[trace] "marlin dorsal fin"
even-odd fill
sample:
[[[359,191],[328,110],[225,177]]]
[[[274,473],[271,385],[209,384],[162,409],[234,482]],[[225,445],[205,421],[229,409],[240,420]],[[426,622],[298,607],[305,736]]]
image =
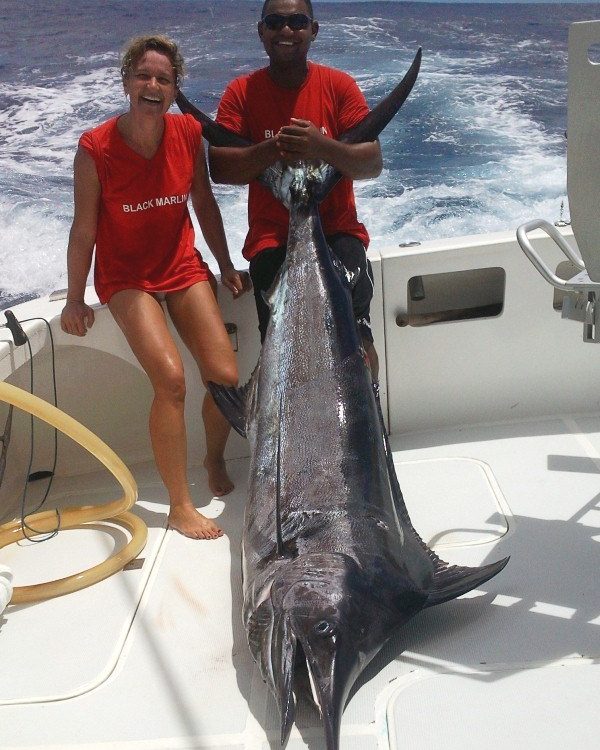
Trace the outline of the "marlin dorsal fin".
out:
[[[176,98],[176,102],[182,113],[191,115],[202,124],[203,134],[204,138],[213,146],[228,147],[246,147],[252,143],[232,131],[217,123],[211,118],[192,104],[180,90]]]
[[[422,49],[419,47],[411,65],[400,83],[366,115],[362,121],[341,135],[337,140],[348,143],[358,143],[376,140],[379,135],[399,110],[410,93],[416,81],[420,69],[422,54]],[[314,197],[320,203],[343,176],[333,167],[329,167],[328,173]]]

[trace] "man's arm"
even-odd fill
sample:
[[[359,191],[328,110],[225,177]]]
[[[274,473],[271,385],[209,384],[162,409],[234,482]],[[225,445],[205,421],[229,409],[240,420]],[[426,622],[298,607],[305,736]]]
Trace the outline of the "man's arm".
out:
[[[210,174],[213,181],[220,184],[237,184],[241,185],[248,184],[259,176],[268,168],[281,158],[275,139],[272,138],[247,147],[209,147],[208,154]]]
[[[247,184],[258,177],[269,167],[279,160],[292,165],[300,160],[321,160],[335,167],[342,175],[351,179],[365,179],[379,176],[382,169],[382,158],[380,146],[378,141],[355,144],[344,143],[325,136],[309,121],[292,119],[292,124],[281,129],[276,137],[248,147],[209,147],[209,163],[211,177],[215,183],[228,184]]]
[[[277,161],[280,157],[274,137],[246,147],[233,146],[229,147],[210,146],[208,150],[208,159],[210,175],[214,182],[222,184],[249,184]],[[218,108],[217,123],[222,124],[230,130],[249,140],[247,117],[245,103],[245,91],[240,81],[236,80],[227,86]]]

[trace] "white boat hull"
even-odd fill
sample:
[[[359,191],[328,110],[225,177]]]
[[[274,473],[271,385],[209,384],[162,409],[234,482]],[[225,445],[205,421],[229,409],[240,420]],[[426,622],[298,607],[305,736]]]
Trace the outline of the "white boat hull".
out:
[[[371,254],[377,283],[372,315],[382,374],[382,394],[399,478],[413,523],[426,541],[452,563],[477,565],[511,554],[509,566],[483,590],[423,613],[394,638],[363,674],[343,716],[342,750],[506,748],[594,748],[598,742],[594,698],[600,690],[599,475],[600,471],[600,350],[582,342],[581,327],[554,310],[552,292],[520,252],[512,232],[429,243],[410,249],[387,248]],[[228,447],[229,469],[237,485],[234,494],[223,500],[210,498],[201,464],[204,453],[200,408],[203,389],[190,356],[184,355],[188,384],[187,412],[192,492],[203,512],[218,516],[227,536],[212,542],[191,541],[166,528],[167,498],[152,463],[146,423],[150,388],[106,308],[98,306],[96,325],[83,340],[61,334],[58,318],[63,303],[41,299],[13,308],[18,319],[41,316],[50,322],[55,338],[59,407],[97,433],[128,464],[139,486],[137,511],[151,530],[141,563],[77,593],[29,606],[9,606],[0,616],[0,747],[5,748],[151,749],[214,748],[265,750],[278,746],[279,720],[275,707],[252,662],[241,623],[240,540],[248,463],[246,442],[234,435]],[[12,568],[15,586],[60,576],[95,563],[122,542],[123,531],[104,528],[64,531],[46,544],[13,545],[0,551],[0,563]],[[57,469],[50,504],[105,503],[115,491],[114,480],[76,446],[61,437]],[[29,449],[28,417],[15,413],[4,484],[0,490],[0,520],[17,516]],[[252,372],[259,350],[252,297],[234,302],[220,290],[225,320],[236,323],[242,381]],[[50,400],[50,346],[44,322],[23,323],[33,348],[36,392]],[[28,348],[15,348],[6,329],[0,330],[0,377],[27,389],[29,376]],[[320,720],[302,704],[288,748],[321,748]],[[36,434],[36,469],[48,468],[53,454],[50,431]],[[486,272],[492,267],[504,270],[500,314],[467,317],[496,308],[500,276]],[[407,283],[418,276],[424,281],[425,300],[411,299]],[[550,243],[541,239],[540,249],[553,264],[561,259]],[[484,269],[475,285],[459,275]],[[456,319],[421,325],[436,316]],[[31,483],[31,503],[42,492]]]

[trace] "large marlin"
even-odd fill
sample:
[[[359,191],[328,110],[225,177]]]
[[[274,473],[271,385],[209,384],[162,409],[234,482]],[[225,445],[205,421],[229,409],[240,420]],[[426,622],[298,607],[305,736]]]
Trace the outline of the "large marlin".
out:
[[[281,715],[281,743],[285,745],[294,721],[298,670],[307,671],[314,698],[322,714],[327,750],[338,750],[341,717],[348,694],[358,675],[400,626],[421,610],[464,594],[501,571],[508,559],[480,568],[452,567],[438,558],[423,542],[412,526],[397,480],[379,406],[352,311],[349,281],[327,245],[319,219],[318,204],[339,176],[329,165],[270,168],[261,178],[290,209],[287,258],[269,295],[271,315],[258,366],[244,389],[211,386],[213,395],[236,429],[251,442],[249,492],[243,536],[243,616],[251,652],[276,699]],[[416,78],[420,61],[420,49],[402,83],[343,139],[356,142],[375,139],[406,98]],[[228,143],[227,133],[205,120],[205,136],[221,146]],[[180,98],[183,111],[193,112],[195,108]]]

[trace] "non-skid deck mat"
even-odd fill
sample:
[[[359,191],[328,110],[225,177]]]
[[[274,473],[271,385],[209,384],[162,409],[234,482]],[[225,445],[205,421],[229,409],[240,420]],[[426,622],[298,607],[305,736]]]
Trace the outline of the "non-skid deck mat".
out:
[[[509,425],[492,425],[401,437],[393,441],[396,465],[415,528],[451,563],[478,565],[511,554],[507,568],[478,592],[423,612],[398,633],[360,676],[343,716],[341,750],[381,750],[386,747],[459,747],[448,742],[448,720],[461,747],[508,747],[494,732],[499,722],[508,723],[517,703],[541,707],[546,682],[556,710],[536,714],[536,722],[547,723],[546,747],[570,746],[566,733],[571,720],[577,721],[579,746],[597,720],[589,701],[598,691],[597,660],[600,640],[600,555],[599,470],[600,422],[582,427],[574,418]],[[64,748],[150,750],[217,748],[272,750],[279,746],[279,719],[273,702],[250,657],[241,621],[240,545],[248,461],[240,460],[228,463],[237,488],[233,494],[208,506],[207,512],[218,516],[227,536],[213,542],[195,542],[170,531],[162,538],[166,509],[158,483],[140,481],[143,511],[155,537],[144,555],[155,561],[144,585],[141,571],[128,571],[105,588],[92,587],[84,597],[66,597],[54,614],[36,606],[6,611],[0,621],[3,698],[17,685],[20,695],[45,696],[54,684],[58,694],[88,683],[104,669],[123,634],[111,609],[138,606],[111,673],[75,698],[0,706],[0,747],[5,748]],[[302,700],[288,750],[324,750],[318,715]],[[193,478],[199,498],[207,494],[201,472]],[[566,704],[558,700],[562,685],[570,697]],[[73,670],[77,658],[83,662],[76,678]],[[476,719],[469,713],[469,703],[475,703]]]

